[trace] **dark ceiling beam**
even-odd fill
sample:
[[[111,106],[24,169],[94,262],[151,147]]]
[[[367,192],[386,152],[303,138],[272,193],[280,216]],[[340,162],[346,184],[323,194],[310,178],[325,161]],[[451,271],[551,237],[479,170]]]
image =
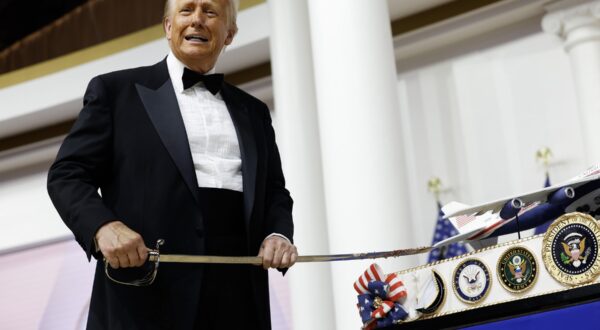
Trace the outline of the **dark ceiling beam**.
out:
[[[8,47],[24,37],[50,23],[59,17],[88,0],[63,0],[59,1],[51,0],[38,0],[34,2],[19,0],[0,0],[0,51]]]
[[[0,51],[0,73],[7,73],[84,49],[131,33],[160,23],[163,16],[164,0],[88,0],[58,18],[46,23],[42,28],[38,27],[28,35],[21,38],[10,46]],[[38,4],[31,1],[19,1],[23,9],[0,14],[0,18],[5,15],[13,15],[12,21],[18,31],[19,22],[28,24],[28,16],[23,17],[23,13],[31,12],[35,13],[39,12]],[[41,3],[51,2],[59,3],[62,1],[40,0]],[[47,4],[40,9],[48,8],[51,4]],[[12,31],[9,27],[8,31]]]
[[[24,132],[0,139],[0,152],[45,140],[67,134],[75,121],[74,119],[70,120]]]
[[[391,22],[393,36],[396,37],[406,33],[426,27],[472,11],[488,6],[492,4],[501,2],[506,0],[455,0],[426,10],[412,15],[395,20]]]
[[[225,76],[225,80],[230,83],[234,85],[239,85],[253,81],[263,78],[271,76],[271,61],[267,61],[248,68],[246,68],[236,72],[230,73]]]

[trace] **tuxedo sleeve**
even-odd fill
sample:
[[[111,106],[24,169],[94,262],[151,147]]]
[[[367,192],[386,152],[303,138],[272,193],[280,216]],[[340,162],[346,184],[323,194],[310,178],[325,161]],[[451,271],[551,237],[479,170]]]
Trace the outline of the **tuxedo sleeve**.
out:
[[[265,213],[266,227],[265,236],[274,233],[282,234],[292,242],[294,229],[292,218],[292,213],[293,201],[288,190],[285,187],[285,182],[279,152],[275,140],[275,136],[269,111],[265,105],[265,128],[267,143],[268,164],[267,173],[266,202]]]
[[[89,260],[93,253],[96,258],[101,257],[95,253],[94,236],[98,229],[106,222],[117,219],[113,213],[104,203],[98,192],[99,188],[110,174],[112,142],[112,120],[110,100],[106,86],[99,76],[90,81],[83,100],[84,105],[74,125],[62,144],[57,156],[48,173],[47,189],[50,197],[61,218],[73,233],[77,241],[85,251]]]

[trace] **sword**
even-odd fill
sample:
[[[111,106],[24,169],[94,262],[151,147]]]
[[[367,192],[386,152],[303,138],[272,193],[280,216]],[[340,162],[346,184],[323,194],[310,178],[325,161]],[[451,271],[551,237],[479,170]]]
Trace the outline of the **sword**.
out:
[[[175,263],[191,263],[214,264],[247,264],[259,266],[263,262],[262,257],[256,256],[221,256],[199,255],[163,254],[160,253],[160,246],[164,244],[164,239],[158,239],[156,245],[156,249],[150,250],[149,253],[148,261],[154,264],[154,269],[143,278],[132,282],[125,282],[117,280],[110,275],[108,262],[104,259],[105,267],[105,272],[108,278],[116,283],[137,286],[143,286],[151,284],[155,279],[158,268],[160,262]],[[316,262],[322,262],[345,261],[371,259],[388,258],[412,255],[423,253],[430,251],[433,247],[419,247],[415,248],[411,248],[377,252],[340,254],[322,255],[312,255],[298,256],[296,261],[297,263]]]
[[[149,261],[154,262],[194,263],[225,264],[241,264],[262,265],[262,257],[256,256],[220,256],[198,255],[161,254],[160,253],[158,247],[164,243],[164,240],[158,240],[156,249],[149,252]],[[297,263],[314,262],[323,262],[344,261],[368,259],[374,259],[396,257],[419,254],[430,251],[432,247],[418,247],[416,248],[411,248],[388,251],[377,252],[359,253],[320,255],[312,255],[298,256],[296,261]]]

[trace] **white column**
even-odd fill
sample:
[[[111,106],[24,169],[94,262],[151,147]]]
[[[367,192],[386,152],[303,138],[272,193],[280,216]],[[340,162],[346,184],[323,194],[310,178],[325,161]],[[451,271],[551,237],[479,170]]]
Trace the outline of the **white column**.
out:
[[[547,7],[549,13],[543,18],[542,26],[545,31],[560,36],[564,41],[564,46],[570,58],[573,71],[577,94],[584,141],[584,145],[586,164],[600,163],[600,130],[598,125],[600,121],[600,1],[593,1],[583,2],[570,0],[572,1],[558,1]],[[574,128],[564,128],[568,130]]]
[[[322,153],[330,248],[332,253],[360,252],[397,249],[403,247],[413,247],[413,241],[405,185],[403,154],[396,72],[389,15],[386,1],[360,0],[309,0],[310,21]],[[361,325],[356,306],[356,294],[351,286],[372,261],[356,262],[338,262],[332,264],[333,285],[337,329],[356,329]],[[377,261],[387,274],[415,265],[416,257],[404,257]],[[415,214],[415,221],[420,218]]]
[[[307,4],[305,0],[268,0],[272,29],[270,38],[272,73],[274,90],[276,118],[279,128],[278,137],[287,184],[294,199],[295,242],[301,254],[326,254],[329,250],[326,219],[317,113]],[[311,329],[335,329],[333,306],[331,271],[329,264],[298,264],[289,271],[293,324],[295,330]]]

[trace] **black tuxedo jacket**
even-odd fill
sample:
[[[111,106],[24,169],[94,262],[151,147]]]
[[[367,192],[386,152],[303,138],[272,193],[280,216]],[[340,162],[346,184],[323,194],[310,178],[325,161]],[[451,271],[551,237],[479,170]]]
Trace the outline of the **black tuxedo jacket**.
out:
[[[203,254],[205,250],[201,202],[187,136],[165,60],[154,65],[110,73],[93,78],[90,82],[84,97],[84,106],[72,129],[64,141],[48,176],[48,192],[58,212],[88,256],[102,257],[96,254],[93,239],[97,230],[106,222],[117,219],[141,234],[148,247],[153,247],[158,238],[166,239],[160,252],[183,254]],[[291,239],[293,235],[292,201],[285,185],[269,112],[264,103],[231,85],[224,82],[221,93],[232,118],[240,145],[242,162],[244,211],[249,255],[256,255],[263,240],[269,233],[280,233]],[[148,329],[159,328],[190,329],[196,326],[196,310],[202,278],[202,265],[161,264],[156,282],[149,287],[131,287],[113,283],[103,274],[103,262],[98,262],[92,295],[88,329]],[[251,273],[256,302],[244,300],[234,303],[242,308],[251,303],[259,307],[259,319],[265,328],[270,326],[267,272],[256,266]]]

